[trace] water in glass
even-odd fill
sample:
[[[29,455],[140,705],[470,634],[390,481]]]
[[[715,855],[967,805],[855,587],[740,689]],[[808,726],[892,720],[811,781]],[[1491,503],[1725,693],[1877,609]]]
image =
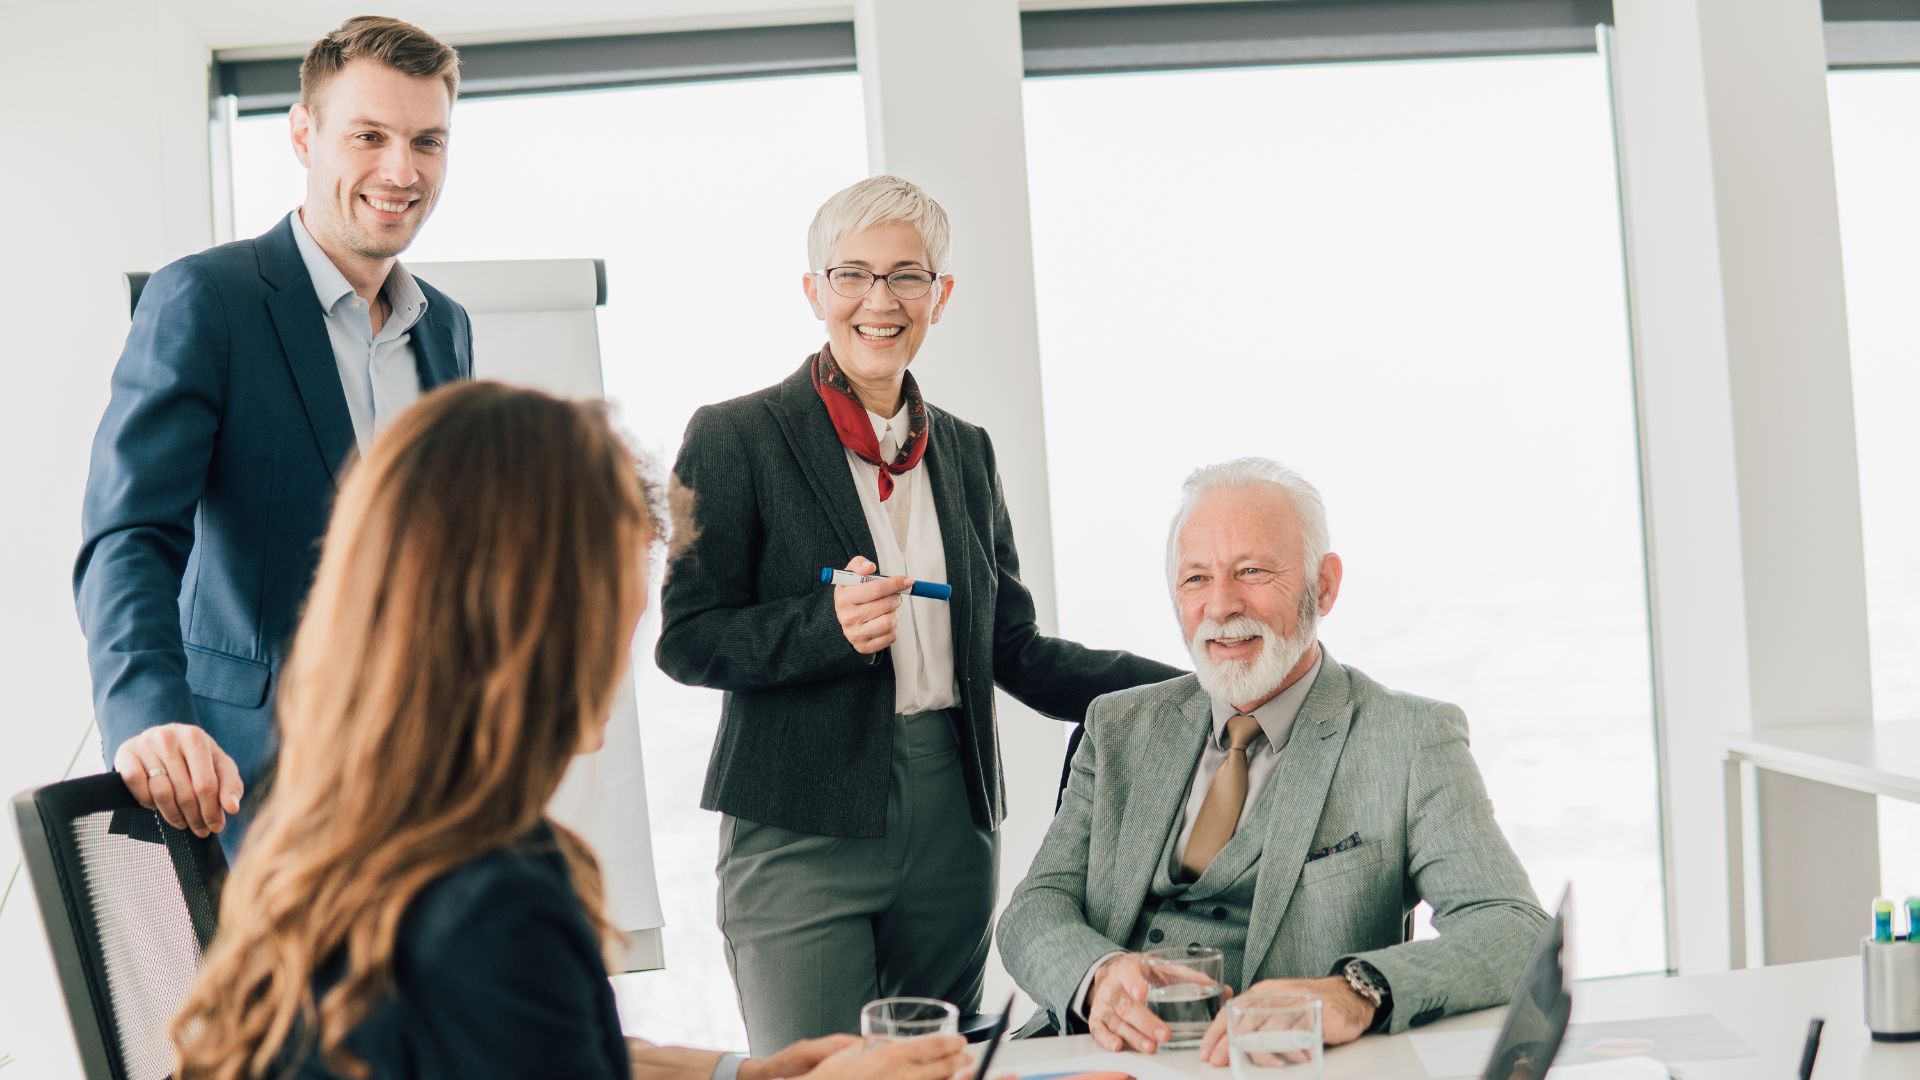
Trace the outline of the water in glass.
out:
[[[1153,1013],[1167,1024],[1172,1034],[1165,1046],[1174,1049],[1197,1047],[1219,1010],[1222,999],[1222,986],[1218,983],[1173,983],[1149,987],[1146,1002]]]
[[[1286,1080],[1318,1080],[1322,1075],[1322,1044],[1319,1032],[1308,1030],[1265,1030],[1238,1035],[1230,1039],[1229,1054],[1233,1080],[1260,1080],[1271,1077],[1282,1077]]]

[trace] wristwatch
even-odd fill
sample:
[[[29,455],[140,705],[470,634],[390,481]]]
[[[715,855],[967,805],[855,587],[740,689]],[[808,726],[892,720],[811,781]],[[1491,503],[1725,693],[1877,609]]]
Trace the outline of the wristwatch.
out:
[[[1368,1031],[1384,1030],[1391,1010],[1392,1001],[1390,988],[1385,979],[1375,967],[1363,960],[1355,958],[1346,961],[1340,970],[1351,989],[1375,1006],[1374,1022]]]

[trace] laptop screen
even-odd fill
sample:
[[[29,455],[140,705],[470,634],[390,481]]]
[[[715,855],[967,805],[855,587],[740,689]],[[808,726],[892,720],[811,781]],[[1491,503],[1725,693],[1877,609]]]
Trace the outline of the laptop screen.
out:
[[[1560,1046],[1569,1021],[1571,1001],[1563,956],[1569,891],[1563,891],[1556,914],[1541,933],[1531,957],[1514,990],[1507,1016],[1484,1075],[1484,1080],[1542,1080]]]

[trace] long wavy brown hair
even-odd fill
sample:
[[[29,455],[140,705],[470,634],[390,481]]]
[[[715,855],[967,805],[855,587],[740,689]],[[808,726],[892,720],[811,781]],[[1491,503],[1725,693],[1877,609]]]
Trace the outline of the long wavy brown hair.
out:
[[[654,490],[600,408],[490,383],[467,383],[426,396],[380,437],[341,487],[306,612],[294,640],[278,701],[281,745],[274,784],[223,893],[216,939],[172,1031],[183,1080],[259,1078],[311,1054],[342,1076],[366,1075],[343,1042],[389,992],[396,933],[408,904],[431,882],[463,863],[521,840],[540,823],[569,763],[606,721],[646,596],[648,555],[657,529]],[[611,943],[598,864],[579,837],[549,820],[590,920]],[[316,1000],[314,975],[338,964],[341,976]]]

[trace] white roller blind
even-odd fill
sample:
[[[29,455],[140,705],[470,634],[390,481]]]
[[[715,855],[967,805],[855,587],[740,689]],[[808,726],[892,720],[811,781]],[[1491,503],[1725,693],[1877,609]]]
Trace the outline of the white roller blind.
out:
[[[599,399],[603,394],[596,310],[604,301],[603,274],[597,259],[411,263],[409,270],[458,300],[472,319],[475,376],[528,386],[566,397]],[[630,674],[617,694],[604,748],[594,754],[576,759],[552,805],[554,816],[583,835],[598,851],[605,876],[611,917],[631,940],[624,970],[642,970],[664,966],[659,930],[663,923],[653,859],[642,752],[633,684]]]

